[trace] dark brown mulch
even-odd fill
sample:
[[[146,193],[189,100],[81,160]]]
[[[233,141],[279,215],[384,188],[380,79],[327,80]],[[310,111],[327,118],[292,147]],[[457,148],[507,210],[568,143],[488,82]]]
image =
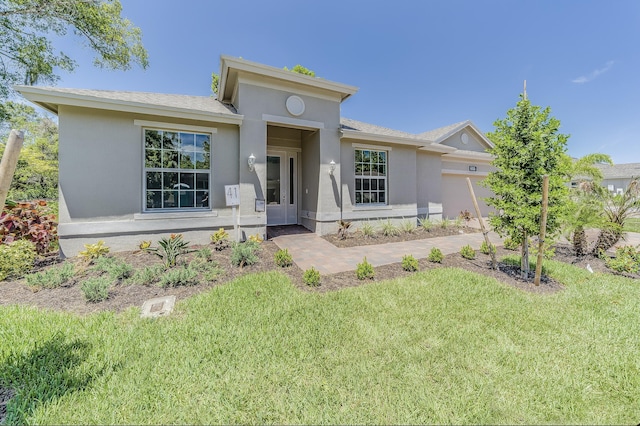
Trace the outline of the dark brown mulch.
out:
[[[23,280],[0,283],[0,305],[20,304],[58,311],[67,311],[83,315],[106,310],[120,312],[133,306],[141,306],[145,300],[166,295],[174,295],[180,300],[202,292],[230,281],[245,274],[279,270],[288,275],[295,286],[304,291],[317,292],[335,291],[343,288],[359,286],[371,281],[361,281],[356,278],[354,271],[350,271],[321,277],[321,285],[315,289],[305,285],[302,280],[303,272],[296,265],[286,268],[279,268],[274,261],[274,255],[278,248],[272,241],[266,241],[261,244],[257,264],[241,268],[233,267],[230,262],[230,249],[219,252],[214,251],[213,260],[225,271],[213,282],[202,282],[196,285],[170,288],[164,289],[154,285],[150,286],[117,284],[111,287],[109,298],[103,302],[95,303],[86,302],[80,288],[80,282],[95,273],[87,269],[71,282],[60,288],[35,291],[27,286]],[[534,286],[532,280],[522,280],[517,267],[500,263],[498,271],[491,269],[490,257],[479,252],[475,260],[464,259],[457,253],[446,256],[441,264],[429,262],[425,259],[419,260],[419,271],[445,267],[456,267],[494,278],[501,282],[528,292],[541,293],[552,293],[563,289],[563,285],[544,275],[540,286]],[[576,258],[568,245],[557,245],[555,259],[581,267],[586,268],[587,264],[596,272],[610,272],[601,259],[592,257]],[[152,254],[137,251],[113,254],[136,268],[160,263],[160,259]],[[403,270],[400,263],[375,267],[375,281],[404,277],[412,274]],[[46,269],[57,262],[54,258],[48,258],[36,267],[40,270]],[[498,259],[508,254],[516,255],[519,253],[499,247],[497,254]],[[189,261],[195,254],[185,255],[183,261]],[[385,243],[388,239],[378,238],[376,243]],[[363,241],[356,238],[350,238],[345,241]],[[82,265],[77,260],[80,270]]]
[[[398,235],[394,236],[384,236],[378,233],[370,238],[358,231],[348,233],[348,238],[344,239],[339,239],[337,234],[324,235],[323,238],[337,247],[342,248],[389,243],[409,241],[437,237],[474,233],[480,232],[479,229],[463,226],[458,227],[453,225],[443,228],[434,224],[428,231],[421,227],[416,228],[413,232],[409,233],[400,231]]]
[[[4,423],[6,416],[6,406],[16,393],[11,389],[0,386],[0,425]]]

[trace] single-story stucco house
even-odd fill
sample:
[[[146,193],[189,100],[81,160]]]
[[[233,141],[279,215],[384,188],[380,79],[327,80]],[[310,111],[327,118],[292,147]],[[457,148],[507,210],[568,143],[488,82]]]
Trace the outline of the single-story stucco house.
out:
[[[488,174],[492,157],[485,151],[493,145],[469,120],[417,135],[340,117],[341,103],[358,91],[356,87],[296,73],[232,57],[222,56],[218,97],[203,97],[167,94],[20,86],[16,88],[25,98],[59,116],[59,231],[61,250],[65,256],[75,255],[85,244],[103,240],[114,250],[133,250],[141,240],[149,240],[180,232],[192,243],[207,243],[212,230],[234,227],[233,208],[227,205],[229,195],[239,202],[236,219],[243,238],[255,234],[264,235],[269,225],[299,224],[320,235],[335,232],[339,218],[354,222],[388,220],[396,221],[458,216],[462,209],[473,210],[465,178],[470,177],[476,183]],[[238,194],[225,194],[227,185],[240,185]],[[488,195],[488,190],[475,184],[478,199]],[[484,215],[490,210],[481,202]]]
[[[625,164],[614,164],[616,165],[600,164],[596,166],[602,171],[603,176],[602,185],[610,191],[619,194],[623,193],[627,188],[634,177],[640,177],[640,163],[627,163]]]

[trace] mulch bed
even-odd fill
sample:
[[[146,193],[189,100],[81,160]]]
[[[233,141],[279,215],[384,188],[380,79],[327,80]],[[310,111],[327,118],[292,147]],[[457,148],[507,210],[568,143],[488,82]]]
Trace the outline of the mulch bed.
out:
[[[4,423],[6,416],[6,406],[11,399],[16,393],[11,389],[0,386],[0,424]]]
[[[465,226],[458,227],[453,225],[445,228],[440,227],[436,224],[427,231],[423,228],[419,227],[410,233],[400,231],[398,235],[394,236],[382,236],[379,232],[371,237],[366,237],[360,232],[350,232],[348,239],[339,239],[336,234],[325,235],[322,238],[340,248],[357,247],[355,246],[371,245],[418,240],[429,238],[448,236],[463,234],[476,233],[481,231],[478,229]]]
[[[141,306],[144,301],[155,297],[174,295],[180,300],[205,291],[246,274],[270,271],[282,271],[290,277],[295,286],[303,291],[316,292],[327,292],[361,285],[372,281],[361,281],[356,278],[354,271],[322,276],[320,287],[310,288],[304,284],[302,278],[303,272],[296,265],[286,268],[279,268],[274,261],[274,255],[278,248],[272,241],[264,241],[258,254],[259,260],[256,264],[242,268],[233,267],[230,262],[230,249],[218,252],[214,250],[213,259],[225,272],[213,282],[204,282],[196,285],[167,288],[152,286],[117,284],[111,287],[108,300],[97,303],[88,303],[80,289],[80,282],[95,273],[89,270],[60,288],[35,291],[27,286],[23,280],[0,283],[0,305],[20,304],[58,311],[65,311],[83,315],[101,311],[111,311],[120,312],[133,306]],[[419,271],[445,267],[455,267],[492,277],[506,284],[528,292],[541,293],[553,293],[563,289],[563,285],[544,275],[540,286],[534,286],[532,280],[520,279],[519,268],[501,263],[498,270],[491,269],[490,257],[478,251],[476,259],[468,260],[457,254],[446,255],[441,264],[433,263],[423,259],[419,260]],[[557,245],[555,259],[586,268],[588,264],[595,272],[610,272],[602,260],[594,257],[577,258],[571,254],[570,246]],[[161,263],[160,259],[151,254],[138,251],[117,253],[113,256],[124,260],[135,268]],[[404,277],[412,274],[403,270],[400,263],[375,267],[375,281]],[[37,266],[36,270],[45,270],[60,261],[55,258],[47,258]],[[345,241],[352,246],[363,242],[364,238],[353,234]],[[497,254],[498,259],[508,254],[519,254],[499,247]],[[434,228],[432,236],[440,236],[447,230]],[[389,242],[390,239],[379,237],[374,242],[379,243]],[[414,234],[405,234],[403,241],[414,238]],[[190,254],[183,257],[183,261],[189,261],[195,254]],[[463,232],[471,232],[471,229],[465,228]]]

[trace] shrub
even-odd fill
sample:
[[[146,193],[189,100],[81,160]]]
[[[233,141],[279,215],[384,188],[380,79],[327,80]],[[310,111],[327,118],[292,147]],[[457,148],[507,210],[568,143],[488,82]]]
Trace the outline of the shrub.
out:
[[[90,302],[99,302],[107,299],[109,294],[108,290],[111,284],[111,282],[108,277],[101,276],[99,277],[89,278],[83,282],[81,286],[81,290],[83,293],[86,300]]]
[[[359,280],[369,279],[373,279],[375,275],[375,272],[373,267],[367,260],[364,256],[363,262],[358,264],[356,271],[356,275]]]
[[[292,265],[293,263],[292,257],[290,253],[289,254],[288,249],[280,249],[275,253],[274,258],[276,265],[280,266],[281,267],[288,267]]]
[[[172,287],[193,285],[197,284],[198,271],[194,267],[190,267],[190,265],[185,265],[180,267],[170,269],[165,272],[160,278],[158,285],[163,288]]]
[[[440,221],[439,225],[442,229],[446,229],[450,227],[451,225],[451,221],[450,219],[445,217]]]
[[[233,266],[243,267],[246,265],[251,265],[255,264],[259,260],[255,252],[259,249],[259,243],[249,240],[243,243],[236,243],[232,244],[231,262]]]
[[[110,249],[104,245],[104,241],[101,240],[94,244],[84,244],[85,250],[80,252],[79,252],[78,256],[82,258],[87,261],[91,261],[100,257],[104,256],[109,253]]]
[[[460,253],[463,258],[471,260],[475,259],[476,254],[474,249],[469,245],[466,245],[461,248]]]
[[[409,233],[413,233],[416,229],[416,225],[414,221],[412,220],[403,220],[400,224],[400,228],[402,232]]]
[[[133,274],[129,279],[128,282],[135,284],[146,285],[150,285],[156,281],[165,270],[164,265],[156,265],[154,266],[145,266],[144,268],[136,270]]]
[[[439,248],[433,247],[430,251],[430,252],[428,256],[428,260],[431,262],[437,263],[441,263],[444,257],[444,256],[442,252]]]
[[[58,267],[53,267],[47,270],[24,276],[28,286],[34,288],[40,288],[51,289],[60,287],[71,279],[75,274],[75,266],[71,263],[68,262]]]
[[[503,240],[503,245],[505,249],[515,251],[519,249],[520,248],[520,244],[517,243],[510,238],[508,237]]]
[[[17,240],[8,244],[0,244],[0,281],[9,278],[17,278],[23,275],[32,269],[36,255],[36,250],[34,244],[26,240]]]
[[[196,258],[201,259],[207,261],[210,259],[213,253],[211,249],[207,247],[203,247],[196,252]]]
[[[419,264],[417,259],[411,255],[404,255],[402,259],[402,268],[406,271],[410,272],[414,272],[418,270]]]
[[[201,274],[203,279],[208,282],[215,281],[223,274],[224,270],[219,267],[217,263],[205,261],[201,259],[194,259],[189,265],[190,268],[193,269]]]
[[[603,257],[605,264],[608,268],[620,273],[625,273],[634,274],[638,272],[640,268],[640,251],[631,246],[616,247],[616,255],[612,258],[606,255]]]
[[[159,247],[148,247],[142,250],[155,254],[162,259],[166,267],[171,267],[176,265],[177,259],[178,256],[192,252],[193,250],[188,249],[188,242],[183,240],[182,234],[171,234],[169,238],[163,238],[158,241]]]
[[[480,247],[480,250],[482,254],[488,255],[492,253],[496,253],[496,247],[495,245],[491,243],[489,244],[488,245],[486,241],[483,241]]]
[[[8,244],[18,240],[27,240],[33,242],[36,252],[42,254],[50,250],[55,246],[58,239],[57,232],[57,225],[55,215],[51,214],[46,214],[45,208],[48,204],[44,201],[39,201],[35,202],[8,203],[4,209],[0,209],[0,243]]]
[[[248,242],[259,244],[263,242],[263,238],[259,235],[261,234],[256,233],[255,235],[250,235],[248,239]]]
[[[387,222],[382,222],[381,225],[381,230],[383,235],[389,237],[396,236],[400,235],[400,230],[389,220],[385,221]]]
[[[338,239],[343,240],[347,238],[348,236],[349,231],[348,231],[351,226],[352,223],[341,219],[337,221],[338,227],[338,231],[337,235]]]
[[[316,287],[320,285],[320,279],[321,277],[319,271],[317,270],[313,267],[310,267],[312,268],[306,270],[303,275],[303,281],[307,286]]]
[[[229,247],[230,244],[229,239],[229,235],[224,228],[219,228],[219,230],[214,233],[210,237],[211,243],[213,244],[216,251],[221,251]]]
[[[430,219],[426,218],[420,218],[419,221],[419,223],[423,230],[428,231],[432,228],[433,224],[433,223]]]
[[[106,272],[112,280],[119,280],[127,278],[131,275],[133,270],[132,266],[123,261],[110,257],[103,256],[95,259],[93,268],[101,272]]]
[[[375,230],[373,225],[368,221],[363,223],[360,227],[360,231],[363,235],[364,237],[369,238],[373,238],[375,235]]]

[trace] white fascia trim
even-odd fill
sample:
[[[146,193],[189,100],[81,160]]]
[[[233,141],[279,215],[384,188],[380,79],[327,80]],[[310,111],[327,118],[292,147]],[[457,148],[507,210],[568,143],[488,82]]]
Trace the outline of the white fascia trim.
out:
[[[488,164],[492,162],[494,158],[491,154],[485,153],[479,153],[472,155],[468,155],[463,153],[456,152],[452,153],[447,153],[442,156],[442,162],[473,162],[484,163]]]
[[[474,177],[472,176],[480,177],[484,177],[488,176],[488,172],[472,172],[463,170],[443,169],[442,170],[442,175],[454,175],[465,176]]]
[[[32,102],[38,104],[64,105],[106,110],[165,116],[186,119],[204,121],[215,121],[220,123],[240,125],[245,117],[242,115],[221,114],[198,110],[194,110],[158,105],[153,105],[119,100],[107,99],[75,94],[57,92],[53,93],[46,90],[32,87],[24,87],[20,86],[17,90],[27,99]],[[51,108],[45,107],[47,109],[51,111]]]
[[[315,87],[324,90],[336,92],[340,94],[342,100],[356,93],[358,89],[357,87],[305,75],[249,61],[242,59],[224,55],[221,55],[220,59],[222,72],[221,72],[219,93],[223,93],[226,85],[228,72],[230,68],[240,71],[243,71],[300,84]]]
[[[421,151],[433,152],[446,154],[454,152],[457,149],[455,148],[444,145],[442,145],[435,143],[429,143],[429,145],[420,148]]]
[[[285,92],[290,92],[299,95],[311,97],[340,103],[341,99],[340,95],[334,95],[334,96],[297,88],[291,89],[285,86],[260,80],[257,78],[252,78],[245,76],[237,78],[238,83],[234,90],[234,95],[231,101],[235,101],[237,91],[239,84],[245,84]]]
[[[145,120],[140,120],[134,119],[133,121],[135,126],[146,127],[150,127],[159,129],[164,130],[179,130],[204,133],[209,133],[213,134],[217,133],[217,128],[213,128],[209,127],[188,125],[166,122],[151,121]]]
[[[388,151],[392,151],[392,147],[386,146],[369,144],[359,143],[352,143],[353,148],[364,149],[379,150]]]
[[[268,123],[279,124],[283,124],[296,127],[303,129],[309,129],[313,130],[320,129],[325,129],[325,123],[316,121],[306,120],[288,117],[283,116],[279,116],[267,114],[262,114],[262,120]]]
[[[493,144],[469,119],[450,131],[433,142],[439,144],[447,139],[456,133],[459,132],[468,127],[472,129],[480,138],[480,142],[484,144],[488,148],[492,148]]]
[[[407,145],[417,147],[421,147],[428,143],[427,141],[395,136],[389,136],[344,129],[341,129],[342,133],[341,139],[346,140],[356,140],[365,141],[378,142],[402,145]]]

